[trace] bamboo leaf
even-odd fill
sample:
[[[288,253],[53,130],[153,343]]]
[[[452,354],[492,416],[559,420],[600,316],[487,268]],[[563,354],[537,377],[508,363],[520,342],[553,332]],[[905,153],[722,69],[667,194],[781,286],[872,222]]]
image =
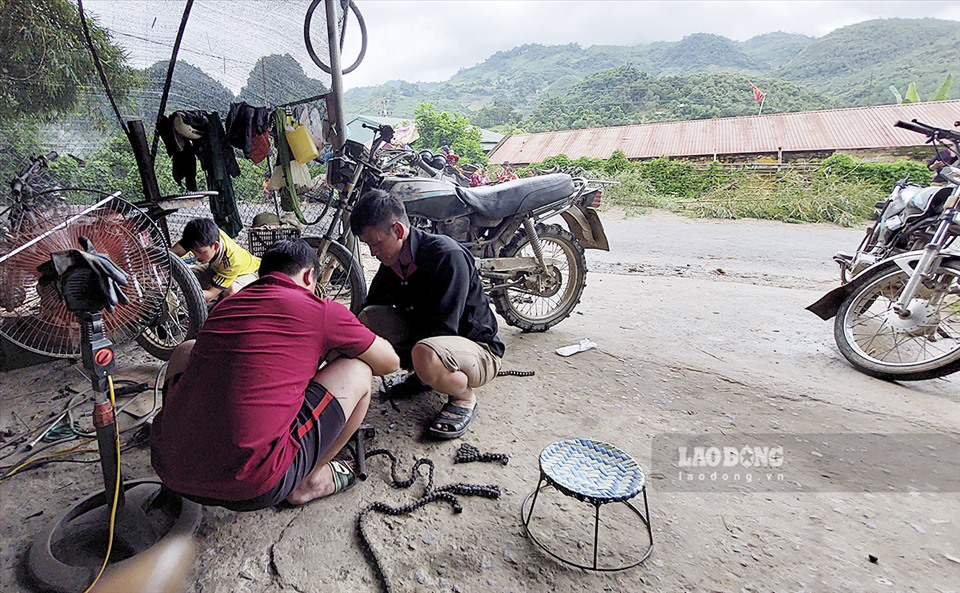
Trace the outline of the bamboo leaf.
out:
[[[952,87],[953,79],[952,73],[948,73],[947,77],[935,93],[928,98],[928,101],[939,101],[946,100],[949,93]]]
[[[915,82],[910,82],[907,88],[903,101],[903,103],[917,103],[922,102],[917,91],[916,84]]]
[[[904,101],[903,102],[903,97],[898,90],[894,85],[890,85],[889,89],[894,95],[898,104],[902,104]]]

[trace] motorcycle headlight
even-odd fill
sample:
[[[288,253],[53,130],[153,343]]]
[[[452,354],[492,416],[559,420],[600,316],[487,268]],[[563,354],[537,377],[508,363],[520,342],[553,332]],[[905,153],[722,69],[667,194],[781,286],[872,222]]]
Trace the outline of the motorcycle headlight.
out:
[[[902,219],[898,214],[889,218],[884,221],[884,225],[887,229],[891,231],[895,231],[901,227],[903,223]]]

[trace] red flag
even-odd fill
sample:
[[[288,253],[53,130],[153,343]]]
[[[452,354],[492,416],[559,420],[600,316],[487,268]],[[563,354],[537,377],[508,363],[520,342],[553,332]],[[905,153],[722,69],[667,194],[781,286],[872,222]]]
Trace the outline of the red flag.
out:
[[[756,86],[755,84],[751,83],[754,92],[755,102],[762,102],[765,97],[766,93]]]

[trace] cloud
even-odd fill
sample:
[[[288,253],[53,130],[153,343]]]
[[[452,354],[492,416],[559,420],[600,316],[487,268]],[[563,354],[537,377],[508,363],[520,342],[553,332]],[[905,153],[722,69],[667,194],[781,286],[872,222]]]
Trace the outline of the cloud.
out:
[[[894,1],[675,1],[523,1],[357,0],[370,34],[365,60],[356,71],[344,77],[345,88],[374,85],[390,80],[443,81],[461,69],[481,62],[494,53],[527,43],[596,45],[603,44],[623,45],[676,40],[695,32],[713,33],[740,40],[777,30],[820,37],[840,27],[875,18],[927,16],[960,21],[960,4],[956,0]],[[245,83],[252,66],[261,55],[288,52],[302,62],[309,76],[328,79],[309,59],[304,48],[302,28],[306,0],[196,0],[180,57],[201,68],[235,91]],[[168,59],[184,3],[178,0],[87,0],[86,6],[109,29],[123,33],[117,39],[127,48],[136,66]],[[316,13],[313,37],[318,53],[326,58],[322,2]],[[352,63],[359,50],[356,23],[348,30],[343,63]]]

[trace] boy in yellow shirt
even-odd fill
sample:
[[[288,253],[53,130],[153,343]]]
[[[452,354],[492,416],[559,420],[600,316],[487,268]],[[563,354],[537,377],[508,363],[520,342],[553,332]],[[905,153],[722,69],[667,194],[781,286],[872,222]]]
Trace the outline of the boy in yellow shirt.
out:
[[[195,270],[202,287],[205,300],[209,303],[224,295],[228,296],[235,293],[258,278],[260,259],[240,246],[221,230],[211,218],[197,218],[187,222],[181,239],[171,250],[180,257],[191,251],[202,266]]]

